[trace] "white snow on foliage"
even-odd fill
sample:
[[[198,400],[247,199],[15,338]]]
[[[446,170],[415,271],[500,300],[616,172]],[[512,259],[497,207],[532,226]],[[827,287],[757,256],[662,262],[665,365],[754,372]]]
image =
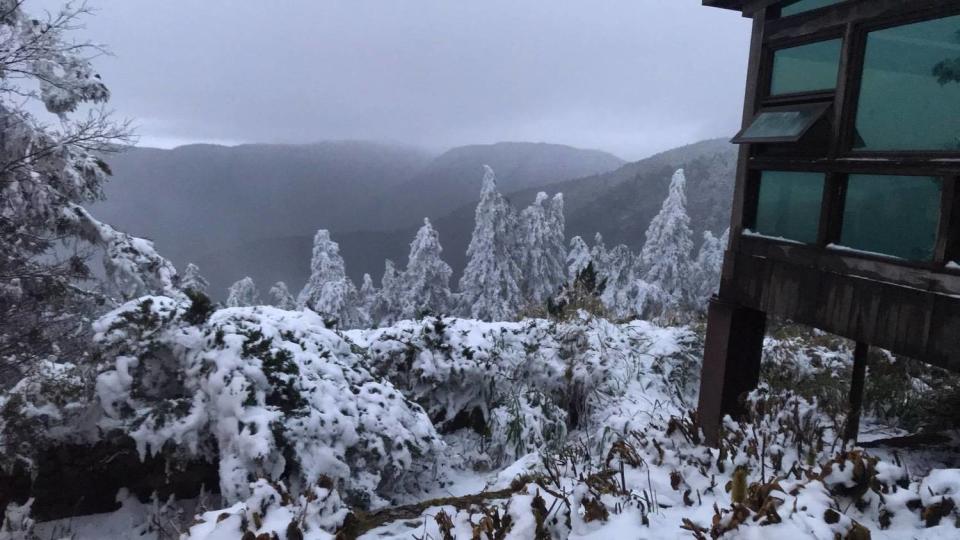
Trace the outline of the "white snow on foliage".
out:
[[[485,173],[482,184],[480,201],[475,212],[475,226],[467,252],[468,262],[459,283],[460,293],[460,311],[470,317],[485,320],[509,320],[515,317],[523,302],[521,289],[523,278],[517,259],[520,245],[517,235],[518,218],[515,211],[503,195],[497,191],[495,173],[489,166],[485,166]]]
[[[100,428],[124,430],[135,440],[142,455],[173,449],[187,453],[203,455],[219,463],[221,492],[227,502],[236,502],[251,496],[251,479],[281,480],[311,485],[328,476],[344,493],[363,493],[372,498],[417,482],[425,462],[441,444],[423,409],[407,400],[391,383],[372,377],[363,360],[342,337],[327,329],[321,317],[311,312],[284,311],[270,307],[230,308],[218,311],[202,324],[192,325],[183,320],[184,305],[166,297],[149,297],[126,304],[95,323],[96,341],[112,359],[97,380],[97,394],[104,413]],[[296,473],[292,478],[283,475],[292,464]]]
[[[550,538],[691,538],[696,534],[728,538],[865,538],[955,538],[960,471],[938,461],[880,453],[876,456],[835,443],[833,422],[817,405],[789,392],[772,392],[764,386],[749,396],[750,417],[743,424],[727,419],[720,449],[706,448],[688,411],[694,406],[702,336],[690,326],[663,327],[644,321],[617,324],[582,313],[567,322],[533,319],[506,323],[435,317],[402,321],[385,328],[332,332],[317,314],[262,307],[220,309],[201,322],[180,299],[147,297],[114,310],[96,324],[99,353],[104,361],[97,383],[102,430],[129,433],[143,453],[163,453],[172,460],[196,454],[220,465],[222,505],[199,508],[182,537],[186,540],[237,538],[244,534],[330,539],[352,512],[489,490],[513,490],[471,510],[440,501],[416,517],[388,521],[360,538],[445,538],[441,521],[454,538],[469,538],[484,516],[511,519],[503,538],[537,539],[540,526]],[[771,337],[765,344],[767,354],[802,371],[842,361],[839,353]],[[147,520],[168,506],[149,507],[125,498],[123,511],[100,518],[103,530],[114,530],[119,518]],[[56,524],[31,524],[20,506],[9,508],[11,524],[44,533]],[[93,538],[90,516],[79,521],[76,538]],[[129,538],[157,538],[137,523],[124,533]],[[40,418],[59,410],[57,403],[36,403],[33,409]],[[550,509],[546,519],[538,520],[535,508]]]
[[[298,305],[312,310],[326,318],[329,324],[345,328],[351,328],[366,325],[363,314],[359,308],[359,294],[354,284],[346,274],[345,263],[339,251],[339,245],[331,239],[329,231],[321,229],[315,233],[311,263],[311,275],[298,297]]]

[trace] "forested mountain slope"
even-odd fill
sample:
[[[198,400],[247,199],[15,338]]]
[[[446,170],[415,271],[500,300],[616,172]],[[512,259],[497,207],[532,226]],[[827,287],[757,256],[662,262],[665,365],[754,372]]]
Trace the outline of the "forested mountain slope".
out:
[[[736,148],[724,140],[709,140],[674,149],[621,167],[616,171],[510,192],[511,181],[497,181],[517,209],[528,205],[539,191],[564,193],[567,236],[583,235],[591,244],[595,232],[600,232],[608,245],[623,243],[635,249],[643,245],[645,231],[666,195],[672,172],[683,167],[687,172],[689,213],[697,242],[705,229],[720,233],[727,227],[736,161]],[[196,261],[212,283],[211,293],[218,295],[231,283],[249,274],[263,286],[281,279],[297,288],[307,279],[313,234],[303,234],[252,241],[208,254]],[[418,223],[407,228],[391,231],[332,232],[339,245],[349,273],[358,284],[363,273],[370,273],[378,282],[383,270],[385,257],[401,265],[405,263],[409,245],[418,227]],[[471,200],[451,213],[433,220],[444,249],[443,256],[458,277],[466,262],[466,249],[471,235],[482,170],[479,166],[474,173]]]

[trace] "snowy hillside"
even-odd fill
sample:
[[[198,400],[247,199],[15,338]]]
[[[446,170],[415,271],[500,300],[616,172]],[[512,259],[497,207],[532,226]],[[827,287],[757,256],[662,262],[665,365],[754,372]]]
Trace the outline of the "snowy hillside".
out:
[[[101,430],[127,432],[143,453],[165,453],[172,463],[193,455],[219,465],[220,489],[196,499],[143,504],[121,492],[117,513],[33,525],[9,507],[6,538],[34,538],[14,531],[30,528],[41,539],[61,530],[80,538],[101,538],[102,531],[116,531],[117,538],[164,538],[178,530],[188,539],[252,538],[265,533],[284,538],[469,538],[686,538],[728,537],[840,538],[948,538],[956,536],[954,497],[960,495],[960,470],[948,470],[950,457],[932,451],[907,454],[846,448],[835,438],[835,422],[815,404],[792,392],[762,388],[750,396],[752,419],[740,425],[729,420],[720,449],[703,447],[693,415],[702,335],[698,327],[660,327],[641,321],[618,325],[583,314],[567,322],[530,319],[511,324],[448,318],[403,321],[386,328],[339,333],[327,329],[317,315],[265,307],[231,308],[200,315],[186,303],[160,296],[136,300],[102,318],[95,326],[102,362],[94,396]],[[779,372],[794,369],[810,374],[844,361],[843,345],[819,343],[814,337],[769,339],[766,347]],[[53,400],[41,401],[30,391],[63,374],[50,373],[23,381],[3,403],[54,423],[70,414]]]

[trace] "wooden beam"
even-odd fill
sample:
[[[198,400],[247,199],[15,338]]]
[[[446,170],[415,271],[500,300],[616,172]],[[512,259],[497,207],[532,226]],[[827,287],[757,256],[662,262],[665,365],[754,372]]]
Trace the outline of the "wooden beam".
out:
[[[714,298],[710,302],[708,310],[708,323],[698,405],[698,415],[707,445],[718,446],[722,418],[727,414],[738,418],[745,412],[739,399],[742,394],[756,388],[759,382],[761,360],[766,318],[764,313]]]
[[[849,408],[844,431],[844,440],[856,444],[859,432],[860,422],[862,410],[869,345],[861,342],[857,342],[855,348],[853,369],[851,385],[849,396]]]

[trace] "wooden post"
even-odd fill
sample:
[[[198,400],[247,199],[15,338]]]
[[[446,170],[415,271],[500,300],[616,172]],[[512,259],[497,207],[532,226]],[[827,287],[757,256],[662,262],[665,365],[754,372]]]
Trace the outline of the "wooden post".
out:
[[[849,397],[849,410],[844,435],[844,441],[850,441],[855,444],[858,438],[862,408],[869,345],[861,342],[857,342],[855,347],[852,379]]]
[[[698,415],[707,445],[718,446],[721,421],[726,414],[737,417],[742,415],[744,411],[739,401],[741,395],[756,388],[759,378],[766,319],[765,313],[727,302],[715,297],[709,302],[708,321],[698,409]]]

